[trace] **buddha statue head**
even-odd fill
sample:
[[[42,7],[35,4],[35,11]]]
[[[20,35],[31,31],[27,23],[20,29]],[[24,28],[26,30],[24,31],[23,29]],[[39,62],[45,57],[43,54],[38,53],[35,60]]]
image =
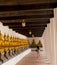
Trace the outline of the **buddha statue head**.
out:
[[[0,40],[2,40],[2,34],[0,30]]]

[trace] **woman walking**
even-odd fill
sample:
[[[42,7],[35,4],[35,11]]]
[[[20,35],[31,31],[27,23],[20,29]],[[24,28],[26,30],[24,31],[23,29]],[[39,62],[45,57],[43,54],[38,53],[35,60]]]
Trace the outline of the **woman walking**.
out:
[[[36,46],[37,58],[39,56],[39,52],[40,48],[38,45]]]

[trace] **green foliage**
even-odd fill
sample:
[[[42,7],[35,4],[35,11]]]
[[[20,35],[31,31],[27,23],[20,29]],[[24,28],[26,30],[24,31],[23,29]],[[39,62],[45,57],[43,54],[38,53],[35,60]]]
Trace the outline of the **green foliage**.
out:
[[[34,39],[33,40],[31,46],[33,48],[37,47],[36,46],[36,43]]]

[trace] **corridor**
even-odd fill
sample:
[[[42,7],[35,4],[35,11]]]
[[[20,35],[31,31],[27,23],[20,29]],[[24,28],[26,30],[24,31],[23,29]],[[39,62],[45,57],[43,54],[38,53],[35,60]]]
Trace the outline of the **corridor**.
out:
[[[47,57],[46,56],[43,51],[41,51],[38,53],[35,51],[31,51],[28,55],[24,57],[21,61],[16,64],[17,65],[50,65],[50,63]]]
[[[0,65],[57,65],[57,0],[0,0]],[[38,51],[40,52],[38,54],[35,50],[37,47],[37,49],[41,48],[43,50]],[[33,48],[33,50],[32,52],[30,48]]]

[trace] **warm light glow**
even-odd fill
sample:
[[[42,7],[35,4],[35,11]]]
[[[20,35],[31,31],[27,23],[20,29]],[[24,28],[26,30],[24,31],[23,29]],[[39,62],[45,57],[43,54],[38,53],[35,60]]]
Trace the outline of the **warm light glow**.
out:
[[[29,33],[31,36],[32,33],[30,29]]]
[[[22,20],[22,27],[25,27],[26,25],[25,20]]]
[[[31,36],[34,37],[34,35]]]

